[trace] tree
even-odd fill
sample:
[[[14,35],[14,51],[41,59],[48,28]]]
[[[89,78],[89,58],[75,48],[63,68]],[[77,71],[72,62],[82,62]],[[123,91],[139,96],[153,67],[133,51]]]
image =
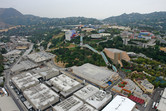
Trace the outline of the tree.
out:
[[[2,47],[1,52],[3,54],[7,53],[7,51],[4,47],[3,49]]]

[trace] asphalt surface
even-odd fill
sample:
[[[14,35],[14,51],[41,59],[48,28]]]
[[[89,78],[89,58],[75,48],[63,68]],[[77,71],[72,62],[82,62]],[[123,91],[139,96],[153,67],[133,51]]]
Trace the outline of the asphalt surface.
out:
[[[122,71],[119,70],[118,75],[119,73],[119,75],[123,80],[126,76],[126,74]]]
[[[8,69],[4,71],[5,77],[5,82],[4,86],[7,90],[9,94],[12,98],[20,110],[21,111],[27,111],[27,109],[24,105],[20,100],[17,95],[10,86],[9,83],[10,79],[11,71],[12,70]],[[11,65],[10,69],[11,68],[19,62],[22,58],[24,56],[28,55],[31,51],[33,47],[34,44],[31,44],[29,49],[25,51],[25,53],[21,56],[20,57],[16,63],[12,65]]]
[[[147,105],[147,106],[144,111],[156,111],[156,109],[152,109],[153,102],[159,102],[160,100],[160,94],[163,89],[161,88],[156,88],[153,93],[151,99]]]

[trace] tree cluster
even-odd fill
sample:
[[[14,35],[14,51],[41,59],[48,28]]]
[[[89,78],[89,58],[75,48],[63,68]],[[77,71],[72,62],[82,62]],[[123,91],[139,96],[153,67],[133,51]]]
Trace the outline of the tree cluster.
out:
[[[55,50],[51,52],[57,55],[56,61],[57,59],[57,62],[62,61],[60,62],[66,63],[66,67],[77,66],[84,65],[82,64],[89,63],[94,64],[100,66],[105,66],[105,63],[101,56],[102,55],[99,55],[93,52],[88,49],[82,49],[79,47],[77,47],[73,49],[64,48],[60,48],[56,50]]]

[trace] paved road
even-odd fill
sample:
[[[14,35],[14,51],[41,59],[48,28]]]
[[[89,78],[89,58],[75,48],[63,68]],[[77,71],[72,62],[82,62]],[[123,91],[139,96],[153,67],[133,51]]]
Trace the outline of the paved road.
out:
[[[15,102],[18,107],[21,111],[26,111],[27,109],[24,105],[20,100],[19,98],[18,100],[18,97],[14,91],[13,92],[13,88],[12,90],[9,84],[11,72],[11,70],[9,69],[4,71],[5,77],[5,83],[4,87],[6,88],[8,92]],[[10,67],[11,68],[19,62],[21,61],[19,60],[21,60],[23,56],[25,56],[29,54],[33,48],[33,45],[35,44],[31,44],[29,49],[25,51],[25,53],[21,56],[20,57],[17,62]]]
[[[20,98],[19,100],[16,94],[14,94],[14,91],[9,87],[11,86],[5,85],[5,87],[8,91],[9,94],[13,99],[17,106],[20,110],[21,111],[29,111],[27,109],[20,100]]]
[[[122,71],[119,70],[119,73],[118,73],[123,80],[126,76],[126,74]]]
[[[160,37],[157,37],[158,40],[160,40],[160,42],[166,44],[166,41]]]
[[[110,91],[113,86],[117,84],[122,80],[120,79],[118,79],[118,80],[114,82],[111,86],[109,86],[104,90],[109,91]]]
[[[9,94],[12,98],[20,110],[21,111],[27,111],[27,110],[23,104],[18,98],[16,94],[13,90],[13,88],[12,90],[9,84],[11,71],[9,70],[5,70],[5,85],[4,86],[7,90]]]
[[[154,109],[152,109],[153,102],[159,102],[160,98],[161,89],[162,90],[164,89],[160,88],[156,88],[152,95],[151,99],[147,105],[147,106],[144,111],[157,111]]]
[[[34,45],[32,42],[28,50],[27,49],[23,55],[24,56],[28,55],[31,51],[33,49],[33,45]]]
[[[108,39],[95,43],[98,45],[101,43],[106,42],[109,40],[113,40],[113,38],[110,39],[106,38]]]

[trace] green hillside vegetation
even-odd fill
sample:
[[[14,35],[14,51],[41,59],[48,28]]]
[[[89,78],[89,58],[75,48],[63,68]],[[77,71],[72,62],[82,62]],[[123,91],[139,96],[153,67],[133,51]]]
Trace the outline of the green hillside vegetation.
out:
[[[166,12],[152,12],[154,13],[144,14],[135,13],[127,14],[123,14],[119,16],[110,17],[103,20],[106,23],[121,25],[126,26],[136,27],[145,28],[150,30],[155,29],[160,30],[164,30],[165,32],[166,28]]]
[[[120,37],[117,37],[113,38],[113,40],[108,40],[107,42],[101,43],[97,46],[97,44],[95,48],[97,49],[100,48],[98,49],[103,50],[105,48],[115,48],[123,50],[129,52],[142,53],[146,55],[148,57],[154,59],[154,60],[159,61],[163,63],[166,63],[166,53],[164,51],[160,51],[159,46],[157,45],[153,48],[151,47],[147,48],[143,48],[135,46],[124,45],[123,42],[122,38]]]
[[[24,15],[15,9],[13,8],[0,8],[0,23],[6,24],[5,27],[1,27],[0,25],[0,28],[5,28],[10,25],[10,26],[13,25],[29,25],[46,26],[53,26],[70,25],[77,25],[81,22],[83,24],[88,24],[86,25],[91,24],[100,24],[102,23],[98,20],[93,18],[77,17],[58,18],[46,18],[30,15]]]
[[[139,58],[135,60],[131,60],[134,62],[140,65],[139,66],[134,68],[138,71],[142,71],[140,70],[147,72],[147,73],[152,75],[153,76],[157,77],[162,76],[166,77],[166,65],[160,62],[156,62],[158,61],[143,58]],[[160,66],[161,64],[161,68]]]
[[[58,57],[56,58],[57,62],[62,61],[60,62],[66,63],[66,66],[65,67],[78,66],[82,65],[86,63],[89,63],[100,66],[106,66],[104,60],[103,60],[101,55],[95,53],[88,49],[81,49],[80,47],[77,47],[69,49],[67,48],[60,48],[56,50],[52,51],[50,51]]]

